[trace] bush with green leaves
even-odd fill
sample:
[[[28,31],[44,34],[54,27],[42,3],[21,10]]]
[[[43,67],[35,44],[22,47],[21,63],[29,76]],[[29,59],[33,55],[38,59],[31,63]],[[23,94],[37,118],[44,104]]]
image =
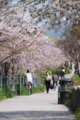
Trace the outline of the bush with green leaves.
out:
[[[65,70],[66,74],[70,74],[71,72],[71,70],[70,69],[66,67]]]
[[[10,98],[14,96],[13,92],[11,91],[7,85],[4,85],[2,88],[2,90],[6,98]]]
[[[79,75],[76,75],[73,77],[74,81],[74,86],[80,85],[80,79]]]
[[[80,106],[77,107],[73,105],[73,103],[71,99],[70,100],[66,102],[66,106],[70,107],[70,108],[73,112],[77,119],[78,120],[80,120]]]
[[[73,104],[72,100],[71,99],[69,100],[65,103],[66,105],[66,106],[70,107],[72,111],[75,111],[76,108]]]
[[[77,120],[80,120],[80,107],[78,108],[77,108],[75,112],[75,117],[76,115]]]

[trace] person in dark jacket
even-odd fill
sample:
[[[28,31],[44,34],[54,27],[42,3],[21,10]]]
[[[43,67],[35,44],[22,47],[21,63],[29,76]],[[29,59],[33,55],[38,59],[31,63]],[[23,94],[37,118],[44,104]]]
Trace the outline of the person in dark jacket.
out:
[[[65,77],[65,69],[63,67],[60,72],[60,77],[63,78]]]

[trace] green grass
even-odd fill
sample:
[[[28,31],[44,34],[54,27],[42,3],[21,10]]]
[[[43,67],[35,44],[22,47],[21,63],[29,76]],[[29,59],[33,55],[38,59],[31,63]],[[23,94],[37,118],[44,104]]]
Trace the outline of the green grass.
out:
[[[14,96],[13,92],[11,91],[7,85],[5,85],[1,88],[0,89],[0,101],[5,99],[10,98]]]
[[[73,79],[74,79],[74,86],[80,85],[80,79],[79,75],[75,75]]]
[[[3,86],[2,90],[6,97],[6,98],[10,98],[14,96],[13,92],[11,91],[7,85]]]
[[[76,109],[75,113],[74,113],[77,119],[78,120],[80,120],[80,107]]]
[[[66,106],[70,107],[70,108],[73,112],[73,113],[77,119],[78,120],[80,120],[80,105],[79,107],[75,107],[70,99],[69,101],[65,103],[66,105]]]
[[[64,104],[69,107],[70,107],[73,112],[75,112],[76,108],[73,104],[71,99],[69,100]]]
[[[43,86],[37,86],[32,88],[34,89],[32,90],[34,94],[35,93],[40,93],[45,91],[45,87]]]
[[[33,87],[32,90],[32,94],[36,93],[40,93],[45,91],[45,87],[43,86],[35,86],[37,87]],[[21,93],[21,95],[29,95],[29,91],[27,87],[26,86],[22,86]]]
[[[22,86],[21,95],[29,95],[29,91],[27,87],[26,86]]]
[[[4,100],[5,98],[6,100],[6,97],[1,87],[0,89],[0,101]]]

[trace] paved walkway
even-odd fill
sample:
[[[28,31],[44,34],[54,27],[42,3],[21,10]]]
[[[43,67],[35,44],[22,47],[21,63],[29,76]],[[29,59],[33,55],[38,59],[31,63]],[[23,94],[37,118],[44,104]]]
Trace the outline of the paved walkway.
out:
[[[65,105],[59,104],[58,103],[58,90],[57,88],[54,92],[54,90],[50,90],[49,94],[48,95],[45,91],[44,93],[33,94],[29,96],[19,96],[5,100],[4,99],[1,103],[0,101],[0,120],[76,120],[74,116],[71,112]],[[71,77],[72,73],[71,75],[65,76],[67,77]]]

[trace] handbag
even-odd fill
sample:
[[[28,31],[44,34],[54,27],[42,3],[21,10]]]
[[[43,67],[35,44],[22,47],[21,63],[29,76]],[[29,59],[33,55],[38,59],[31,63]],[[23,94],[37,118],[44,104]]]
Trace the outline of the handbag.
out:
[[[54,85],[52,84],[50,84],[49,88],[52,89],[54,88]]]

